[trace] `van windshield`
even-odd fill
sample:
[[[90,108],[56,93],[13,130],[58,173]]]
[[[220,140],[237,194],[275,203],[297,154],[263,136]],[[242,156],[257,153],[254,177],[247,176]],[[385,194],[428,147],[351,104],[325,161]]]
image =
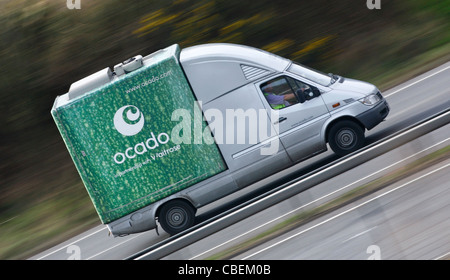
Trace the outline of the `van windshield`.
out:
[[[332,81],[331,77],[317,70],[301,65],[294,63],[292,63],[290,67],[286,70],[288,71],[295,74],[314,82],[323,86],[329,86],[332,82]]]

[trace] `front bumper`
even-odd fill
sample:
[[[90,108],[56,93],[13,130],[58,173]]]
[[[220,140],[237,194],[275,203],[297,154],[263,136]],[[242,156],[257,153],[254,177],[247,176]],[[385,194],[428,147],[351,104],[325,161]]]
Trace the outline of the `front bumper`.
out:
[[[385,99],[382,99],[379,103],[372,108],[363,113],[355,117],[366,127],[367,130],[370,130],[380,123],[386,118],[390,111],[389,105]]]

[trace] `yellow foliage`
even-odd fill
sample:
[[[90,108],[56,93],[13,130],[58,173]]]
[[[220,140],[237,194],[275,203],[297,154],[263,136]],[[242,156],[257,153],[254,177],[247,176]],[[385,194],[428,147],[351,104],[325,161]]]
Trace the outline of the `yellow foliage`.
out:
[[[191,13],[196,14],[203,16],[207,16],[211,15],[212,10],[210,9],[213,9],[215,4],[214,1],[208,1],[208,2],[192,10]]]
[[[210,1],[195,8],[190,11],[184,12],[183,13],[169,14],[163,8],[148,14],[139,21],[143,26],[133,31],[133,34],[137,34],[139,36],[144,36],[158,29],[162,25],[169,23],[175,27],[174,35],[176,36],[184,33],[189,35],[194,30],[201,33],[205,32],[214,27],[214,23],[215,15],[213,14],[214,2]],[[177,3],[182,3],[182,0],[178,0]],[[208,30],[201,30],[206,28]]]
[[[328,42],[336,36],[333,35],[329,35],[318,39],[314,39],[306,43],[304,47],[298,51],[295,52],[291,55],[296,59],[297,59],[311,52],[312,51],[317,49],[323,46]]]
[[[269,44],[263,47],[263,49],[269,52],[275,53],[279,53],[280,51],[290,47],[293,45],[294,45],[294,41],[289,39],[285,39],[277,41],[276,41]]]
[[[144,23],[148,21],[153,20],[158,17],[161,17],[163,14],[163,10],[161,9],[156,11],[155,11],[151,13],[150,13],[142,18],[140,21],[142,23]]]
[[[238,20],[220,29],[220,34],[222,35],[226,35],[232,32],[234,32],[238,30],[244,26],[255,24],[259,24],[269,19],[270,18],[266,15],[261,14],[257,14],[249,18]]]
[[[165,16],[162,10],[157,10],[142,18],[140,22],[142,23],[146,23],[145,25],[133,31],[133,34],[137,34],[140,36],[146,35],[159,28],[159,26],[172,21],[176,19],[180,14],[166,15]]]

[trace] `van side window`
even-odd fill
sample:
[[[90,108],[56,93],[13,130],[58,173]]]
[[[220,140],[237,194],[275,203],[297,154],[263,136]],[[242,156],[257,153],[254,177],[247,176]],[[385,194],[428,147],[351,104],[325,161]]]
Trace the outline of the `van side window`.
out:
[[[292,87],[285,76],[282,76],[261,84],[260,88],[271,107],[276,110],[282,109],[289,106],[299,103],[299,102],[294,92]]]
[[[300,81],[292,78],[290,77],[286,77],[288,80],[293,90],[297,95],[297,97],[301,103],[312,99],[316,97],[318,97],[318,92],[320,91],[314,87]]]

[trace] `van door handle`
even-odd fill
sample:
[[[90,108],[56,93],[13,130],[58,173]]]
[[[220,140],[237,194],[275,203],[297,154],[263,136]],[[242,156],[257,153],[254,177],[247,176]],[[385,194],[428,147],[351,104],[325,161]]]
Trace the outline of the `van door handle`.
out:
[[[275,124],[281,123],[282,122],[288,119],[285,117],[280,117],[279,120],[274,123]]]

